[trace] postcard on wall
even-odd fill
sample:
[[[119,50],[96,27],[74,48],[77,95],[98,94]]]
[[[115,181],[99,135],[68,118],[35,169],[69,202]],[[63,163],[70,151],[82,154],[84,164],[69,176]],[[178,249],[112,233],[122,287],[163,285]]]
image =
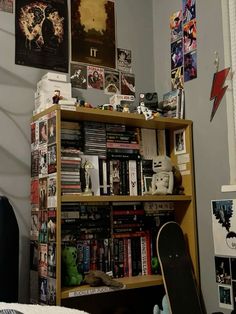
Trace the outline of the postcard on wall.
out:
[[[13,13],[13,0],[0,0],[0,11],[8,12],[9,13]]]
[[[191,52],[191,51],[196,49],[197,47],[197,42],[196,19],[192,20],[184,25],[184,53],[186,53]]]
[[[131,73],[132,71],[131,65],[132,63],[131,50],[119,48],[117,48],[117,68],[119,71]]]
[[[91,66],[87,66],[87,80],[88,84],[87,87],[92,89],[96,89],[103,90],[104,88],[104,69],[100,67]]]
[[[174,152],[176,155],[181,154],[187,153],[186,152],[186,147],[185,134],[185,130],[183,129],[179,130],[175,130],[174,133]]]
[[[221,284],[226,284],[231,285],[231,279],[230,262],[230,258],[228,257],[215,256],[215,267],[216,279],[216,283]]]
[[[118,71],[110,70],[106,70],[104,71],[105,81],[104,90],[105,94],[120,94],[120,76]]]
[[[56,0],[44,1],[20,0],[16,2],[15,29],[15,64],[53,70],[61,72],[68,72],[68,25],[67,0],[62,0],[58,1]]]
[[[172,70],[179,67],[183,66],[183,41],[184,40],[180,39],[171,44],[171,68]]]
[[[75,63],[71,63],[70,69],[70,73],[71,83],[73,88],[87,89],[87,67],[88,66]]]
[[[184,87],[183,71],[183,67],[179,67],[177,68],[172,70],[171,73],[171,82],[172,90],[179,89],[177,88],[183,89]]]
[[[211,200],[212,221],[212,225],[214,245],[215,255],[233,256],[235,255],[236,241],[236,215],[235,213],[236,199],[224,199],[220,200]]]
[[[181,10],[174,13],[170,16],[170,22],[171,38],[171,42],[175,41],[179,39],[183,36],[182,19],[182,10]]]
[[[121,84],[121,94],[124,95],[131,95],[135,96],[135,76],[133,74],[125,73],[121,73],[121,78],[120,76]]]
[[[219,303],[219,307],[221,308],[230,309],[228,310],[233,310],[233,304],[232,287],[229,285],[219,285],[218,287]]]
[[[195,51],[193,51],[185,55],[184,56],[184,81],[186,82],[190,80],[195,79],[197,76],[197,52]]]
[[[72,61],[85,63],[114,68],[116,67],[116,51],[115,28],[115,15],[114,2],[106,0],[72,0],[71,3],[71,50]]]
[[[196,0],[184,0],[182,1],[183,9],[183,24],[185,24],[192,20],[196,17],[196,3],[195,5]]]

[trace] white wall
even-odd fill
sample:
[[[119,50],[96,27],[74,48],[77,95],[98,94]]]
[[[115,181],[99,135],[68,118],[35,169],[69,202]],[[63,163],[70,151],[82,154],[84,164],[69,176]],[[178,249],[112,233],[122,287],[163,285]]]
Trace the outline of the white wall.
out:
[[[15,41],[14,26],[14,14],[0,12],[0,49],[1,53],[0,66],[0,93],[1,97],[0,104],[0,193],[8,197],[16,213],[20,231],[20,271],[19,298],[21,302],[27,302],[29,294],[29,244],[30,222],[30,122],[34,105],[34,94],[36,83],[46,71],[29,67],[18,66],[14,64]],[[137,93],[154,91],[153,47],[152,0],[120,0],[115,2],[117,17],[117,46],[121,48],[131,49],[133,57],[133,67],[136,78],[136,85]],[[107,103],[108,97],[99,91],[82,92],[74,89],[73,94],[80,97],[93,104]]]
[[[210,100],[210,96],[212,80],[215,69],[214,63],[215,51],[219,52],[220,64],[220,69],[230,65],[228,64],[224,65],[223,42],[221,4],[221,0],[196,0],[197,30],[197,53],[198,75],[197,79],[185,83],[186,101],[186,118],[193,120],[193,134],[197,207],[197,216],[199,240],[200,265],[201,277],[201,287],[208,314],[218,310],[218,303],[217,286],[215,280],[214,251],[212,233],[211,208],[211,200],[214,199],[233,197],[232,195],[221,193],[221,185],[229,184],[229,173],[228,154],[227,131],[226,103],[224,98],[212,122],[210,122],[210,116],[213,104]],[[172,13],[177,11],[181,8],[182,0],[163,1],[159,0],[153,0],[154,34],[155,76],[155,85],[157,90],[161,94],[167,91],[171,88],[170,81],[170,41],[169,18]],[[223,313],[229,313],[225,309]]]

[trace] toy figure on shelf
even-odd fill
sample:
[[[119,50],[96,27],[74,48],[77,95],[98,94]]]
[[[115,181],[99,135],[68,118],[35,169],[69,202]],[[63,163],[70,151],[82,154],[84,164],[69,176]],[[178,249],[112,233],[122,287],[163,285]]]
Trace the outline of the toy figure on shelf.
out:
[[[58,104],[60,99],[62,99],[62,97],[60,95],[60,90],[55,90],[54,92],[54,96],[52,97],[53,103],[54,104]]]
[[[152,177],[152,193],[153,195],[160,194],[173,194],[174,179],[171,160],[169,157],[162,155],[164,156],[158,156],[153,159],[153,169],[154,173]]]
[[[85,174],[85,189],[83,193],[85,195],[91,195],[93,194],[90,187],[91,183],[90,172],[91,169],[94,169],[94,165],[88,160],[86,160],[82,166],[84,168]]]
[[[148,120],[153,118],[152,111],[153,110],[151,110],[146,107],[144,102],[140,102],[139,106],[137,106],[137,112],[140,114],[144,114],[146,120]]]
[[[83,277],[78,271],[76,261],[77,263],[77,251],[76,247],[72,246],[67,246],[62,249],[62,270],[63,268],[62,275],[62,280],[64,285],[67,286],[71,286],[80,285],[83,279]]]

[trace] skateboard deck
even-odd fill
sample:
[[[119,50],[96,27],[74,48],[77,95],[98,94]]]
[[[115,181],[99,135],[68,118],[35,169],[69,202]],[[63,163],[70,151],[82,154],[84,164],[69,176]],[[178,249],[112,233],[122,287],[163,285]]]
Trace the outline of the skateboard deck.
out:
[[[157,236],[157,252],[159,261],[161,268],[164,284],[170,308],[170,312],[173,314],[200,314],[204,313],[200,302],[199,293],[196,284],[192,266],[184,235],[180,226],[175,222],[166,222],[160,229]]]

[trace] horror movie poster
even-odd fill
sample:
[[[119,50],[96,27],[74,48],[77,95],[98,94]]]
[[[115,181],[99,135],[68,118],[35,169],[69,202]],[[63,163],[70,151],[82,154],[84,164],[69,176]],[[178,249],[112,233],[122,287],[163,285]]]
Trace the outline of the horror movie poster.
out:
[[[16,35],[15,56],[15,62],[16,64],[40,68],[64,72],[68,72],[68,17],[67,0],[51,0],[47,1],[19,0],[16,2],[15,31]]]
[[[116,55],[115,32],[115,23],[114,2],[105,0],[71,0],[71,37],[72,61],[93,64],[100,66],[115,68],[116,66]]]

